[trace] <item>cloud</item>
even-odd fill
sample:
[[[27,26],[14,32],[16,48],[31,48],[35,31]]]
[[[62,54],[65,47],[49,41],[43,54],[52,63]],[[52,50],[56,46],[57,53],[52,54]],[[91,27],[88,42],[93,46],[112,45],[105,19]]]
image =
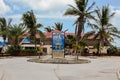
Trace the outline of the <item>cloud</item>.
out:
[[[113,6],[110,6],[111,10],[111,12],[115,12],[115,14],[113,18],[112,18],[110,22],[116,27],[120,30],[120,24],[119,26],[120,22],[120,8],[117,7],[117,8]]]
[[[74,0],[7,0],[10,2],[22,4],[25,6],[30,8],[34,10],[46,11],[55,10],[62,10],[67,7],[68,4],[74,4]]]
[[[120,32],[120,24],[119,26],[120,22],[120,7],[110,6],[111,13],[115,12],[115,14],[113,18],[112,17],[110,22],[116,27],[117,27],[117,28]],[[116,46],[120,47],[119,39],[120,41],[120,39],[115,37],[114,38],[114,42],[112,44]]]
[[[72,18],[74,17],[68,16],[63,16],[63,15],[65,11],[68,7],[68,4],[75,5],[74,2],[74,0],[29,0],[31,1],[27,0],[6,0],[12,4],[12,6],[11,6],[14,12],[17,10],[18,10],[22,13],[21,14],[24,13],[23,10],[27,10],[25,11],[33,9],[32,10],[37,14],[34,14],[38,17],[36,18],[57,18],[61,19]],[[19,18],[21,16],[16,16],[19,15],[19,13],[17,14],[15,14],[9,17],[15,18]]]
[[[20,7],[16,5],[13,5],[12,9],[13,7],[13,10],[20,10]]]
[[[118,38],[114,38],[114,42],[112,44],[118,47],[120,47],[120,42],[119,44],[120,39]]]
[[[11,9],[8,5],[7,6],[3,0],[0,0],[0,14],[4,15],[5,14],[10,11],[11,11]]]
[[[75,19],[77,17],[71,16],[62,16],[64,15],[60,12],[52,13],[52,12],[48,14],[36,14],[34,13],[37,19],[45,18],[54,19]],[[22,14],[16,14],[12,15],[6,16],[6,18],[12,18],[14,20],[15,19],[19,19],[19,21],[22,17]]]
[[[120,30],[120,24],[119,26],[120,22],[120,7],[118,7],[110,6],[111,10],[111,12],[115,12],[115,14],[111,21],[112,24],[116,27],[117,27],[118,30]],[[114,40],[113,45],[120,47],[119,39],[120,41],[120,39],[115,37]]]
[[[120,10],[115,10],[115,14],[116,13],[113,19],[112,20],[113,25],[116,27],[117,27],[117,28],[120,32]],[[112,43],[116,46],[120,47],[120,43],[118,42],[120,42],[120,38],[114,38],[114,43]]]
[[[113,23],[120,31],[120,10],[115,10],[115,15],[113,19]]]
[[[14,15],[6,16],[7,18],[18,19],[22,18],[22,14],[16,14]]]

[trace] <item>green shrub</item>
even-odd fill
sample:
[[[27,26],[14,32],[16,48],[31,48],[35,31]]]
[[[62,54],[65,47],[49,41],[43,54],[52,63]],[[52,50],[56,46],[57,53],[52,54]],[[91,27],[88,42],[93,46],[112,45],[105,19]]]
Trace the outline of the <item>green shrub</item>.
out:
[[[36,55],[37,51],[36,49],[22,49],[22,47],[18,45],[13,45],[15,46],[9,46],[8,49],[7,53],[9,53],[13,56],[29,56]]]
[[[117,53],[118,51],[117,47],[113,46],[111,46],[107,51],[107,52],[109,55],[113,55]]]
[[[8,51],[6,51],[12,55],[18,55],[22,50],[21,46],[17,45],[12,46],[14,45],[8,47]]]
[[[37,50],[35,49],[25,49],[21,51],[24,53],[37,53]]]
[[[37,50],[35,49],[23,49],[21,53],[22,56],[33,56],[37,55],[36,52],[37,54]]]

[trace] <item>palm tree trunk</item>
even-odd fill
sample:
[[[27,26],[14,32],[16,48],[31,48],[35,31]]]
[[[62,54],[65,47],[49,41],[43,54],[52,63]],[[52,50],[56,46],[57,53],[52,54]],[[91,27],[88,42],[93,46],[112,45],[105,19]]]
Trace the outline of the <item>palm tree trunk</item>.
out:
[[[36,51],[37,49],[37,40],[36,36],[37,30],[35,30],[34,36],[35,46]]]
[[[18,41],[17,37],[15,37],[15,41],[14,45],[18,45]]]
[[[101,50],[102,44],[101,39],[98,46],[98,55],[101,55]]]
[[[76,57],[77,55],[76,60],[78,60],[78,53],[76,49]]]
[[[78,27],[77,36],[78,42],[81,38],[81,35],[84,28],[84,16],[81,16],[79,19],[79,21],[77,25]]]
[[[81,16],[79,20],[80,20],[78,23],[77,30],[76,34],[77,32],[76,41],[76,45],[78,45],[81,38],[81,35],[84,28],[84,15],[82,18]],[[77,61],[78,59],[78,53],[76,49]]]
[[[37,44],[36,37],[34,37],[35,48],[37,51]]]
[[[75,60],[77,60],[77,49],[75,49]]]
[[[77,51],[77,61],[79,58],[78,52]]]
[[[101,55],[101,43],[100,41],[99,48],[99,55]]]

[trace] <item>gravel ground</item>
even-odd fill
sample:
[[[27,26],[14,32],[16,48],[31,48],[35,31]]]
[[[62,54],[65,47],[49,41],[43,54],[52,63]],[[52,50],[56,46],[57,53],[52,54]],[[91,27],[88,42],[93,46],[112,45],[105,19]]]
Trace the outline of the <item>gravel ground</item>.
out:
[[[117,77],[116,73],[120,68],[120,57],[78,57],[81,59],[87,59],[91,61],[91,63],[81,64],[47,64],[41,63],[27,62],[28,58],[29,59],[33,57],[11,57],[7,58],[0,58],[0,80],[118,80]],[[49,57],[47,56],[48,57],[43,57],[45,58]],[[67,57],[69,57],[68,55]]]

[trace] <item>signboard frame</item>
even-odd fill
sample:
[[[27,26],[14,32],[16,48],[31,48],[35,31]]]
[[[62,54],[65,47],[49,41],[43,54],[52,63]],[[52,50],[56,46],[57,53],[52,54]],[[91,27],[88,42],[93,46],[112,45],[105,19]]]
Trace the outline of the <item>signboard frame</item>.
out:
[[[64,57],[65,45],[65,32],[52,32],[52,58]]]

